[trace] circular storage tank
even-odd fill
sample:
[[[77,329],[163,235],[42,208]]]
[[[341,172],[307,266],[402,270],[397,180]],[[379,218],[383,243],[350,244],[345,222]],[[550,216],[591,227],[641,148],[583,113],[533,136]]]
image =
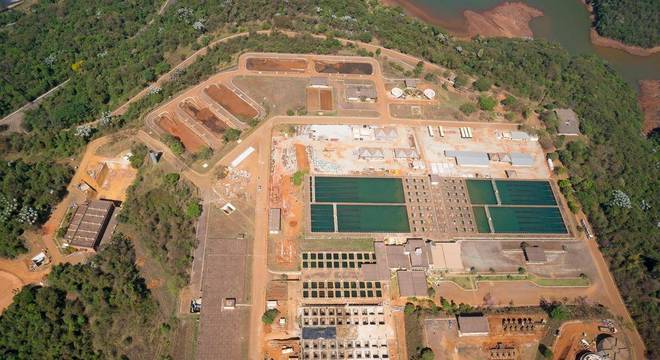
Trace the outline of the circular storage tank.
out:
[[[396,98],[400,98],[404,94],[403,90],[397,87],[395,87],[391,89],[391,94]]]
[[[436,93],[433,89],[429,88],[423,91],[424,95],[429,99],[434,99],[436,95]]]
[[[600,355],[601,354],[607,355],[610,359],[625,360],[631,359],[630,352],[625,343],[618,338],[607,334],[602,334],[598,336],[596,348]]]
[[[577,360],[604,360],[602,357],[592,352],[588,351],[581,353],[577,358]]]

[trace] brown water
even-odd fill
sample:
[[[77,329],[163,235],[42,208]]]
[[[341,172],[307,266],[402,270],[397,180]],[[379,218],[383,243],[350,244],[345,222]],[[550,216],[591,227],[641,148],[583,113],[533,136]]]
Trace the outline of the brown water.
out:
[[[633,88],[638,89],[638,81],[645,79],[660,79],[660,52],[650,56],[638,56],[616,49],[596,46],[591,43],[589,35],[591,22],[588,11],[579,0],[521,0],[529,5],[542,11],[545,15],[534,19],[529,23],[535,38],[541,38],[560,43],[565,48],[572,54],[594,54],[600,57],[610,64]],[[408,0],[408,2],[422,9],[433,22],[454,33],[464,33],[466,28],[466,21],[463,15],[464,10],[471,10],[479,12],[490,9],[502,3],[502,0]]]

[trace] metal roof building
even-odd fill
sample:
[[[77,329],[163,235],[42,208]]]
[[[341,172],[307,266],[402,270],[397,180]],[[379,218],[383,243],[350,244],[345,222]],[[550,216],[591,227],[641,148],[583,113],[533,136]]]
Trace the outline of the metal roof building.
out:
[[[68,244],[75,247],[96,250],[105,231],[111,216],[114,209],[114,204],[110,201],[100,200],[96,200],[88,203],[84,203],[78,206],[71,220],[64,238]]]
[[[358,158],[363,159],[371,160],[382,159],[385,157],[384,152],[382,148],[370,147],[362,147],[358,149]]]
[[[409,148],[395,148],[394,151],[395,158],[400,159],[416,159],[420,158],[418,153],[415,149]]]
[[[469,151],[450,151],[445,151],[445,156],[456,159],[456,163],[460,166],[464,166],[485,167],[489,165],[489,158],[487,152]]]
[[[459,336],[484,336],[488,335],[489,331],[489,326],[488,321],[486,317],[482,315],[462,315],[458,316],[458,320]]]
[[[281,209],[279,208],[271,208],[269,211],[269,232],[272,234],[276,234],[280,232],[281,230]]]
[[[410,257],[405,253],[405,247],[398,245],[391,245],[385,246],[386,252],[386,259],[388,267],[392,269],[409,269],[411,265],[410,261]]]
[[[534,160],[532,156],[528,154],[523,153],[513,152],[514,153],[510,153],[510,158],[512,166],[522,166],[526,167],[535,165],[534,164]]]
[[[365,100],[370,101],[368,100],[374,101],[377,97],[377,92],[374,86],[368,86],[353,84],[347,84],[345,90],[347,99],[353,101]]]
[[[398,138],[398,132],[396,128],[394,127],[386,126],[388,127],[378,127],[374,128],[374,136],[376,140],[381,141],[389,141],[394,140]]]
[[[571,136],[575,136],[580,135],[579,120],[576,113],[571,109],[555,109],[555,113],[559,121],[558,130],[558,135]]]
[[[399,289],[399,295],[402,297],[411,297],[428,296],[428,285],[426,279],[426,274],[422,271],[406,271],[402,270],[397,272],[397,277]]]
[[[406,253],[409,255],[412,268],[428,268],[430,255],[429,248],[425,242],[421,239],[408,239],[404,247]]]

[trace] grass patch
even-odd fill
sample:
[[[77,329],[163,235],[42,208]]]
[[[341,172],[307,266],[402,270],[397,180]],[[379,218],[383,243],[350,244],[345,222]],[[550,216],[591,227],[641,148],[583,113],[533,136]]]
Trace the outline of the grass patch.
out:
[[[466,289],[475,289],[474,283],[471,278],[472,277],[466,276],[456,276],[452,277],[447,277],[443,280],[445,280],[453,282],[460,287]]]
[[[359,251],[370,252],[375,250],[373,245],[374,239],[370,238],[332,238],[314,239],[306,238],[301,241],[301,251]]]
[[[299,186],[303,183],[305,176],[307,173],[306,171],[298,170],[293,174],[292,179],[293,183],[295,186]]]
[[[538,285],[543,286],[588,286],[592,284],[589,278],[584,278],[580,277],[576,278],[541,278],[530,276],[530,280]]]
[[[407,347],[408,358],[414,359],[422,348],[424,348],[423,329],[423,317],[420,311],[415,311],[411,313],[404,312],[405,334],[406,345]]]
[[[530,281],[540,286],[558,287],[563,286],[569,287],[572,286],[588,286],[592,283],[588,278],[584,277],[570,278],[544,278],[529,274],[488,274],[470,275],[448,276],[442,279],[453,282],[462,288],[471,290],[476,288],[476,282],[495,281]]]

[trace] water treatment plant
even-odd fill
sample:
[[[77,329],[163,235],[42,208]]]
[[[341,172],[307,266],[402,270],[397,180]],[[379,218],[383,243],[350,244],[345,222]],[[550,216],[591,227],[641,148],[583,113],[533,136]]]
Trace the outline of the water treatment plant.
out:
[[[200,310],[200,358],[212,358],[219,352],[250,353],[242,358],[297,359],[418,359],[423,348],[431,349],[437,358],[478,359],[535,359],[540,342],[555,326],[539,305],[545,302],[597,307],[614,303],[604,293],[607,284],[585,239],[591,229],[572,212],[558,185],[563,176],[552,169],[561,163],[549,157],[532,125],[524,127],[495,110],[486,117],[456,115],[458,104],[477,99],[471,93],[453,88],[448,80],[392,76],[392,58],[295,54],[248,53],[240,55],[236,69],[219,73],[174,98],[146,117],[155,135],[178,136],[187,148],[208,146],[222,156],[223,171],[214,170],[207,193],[214,200],[199,232],[206,240],[204,249],[195,255],[196,305]],[[236,327],[250,327],[250,337],[230,342]],[[248,135],[235,142],[226,140],[225,133],[243,129]],[[589,325],[589,339],[594,327],[620,328],[620,324],[599,321]],[[406,68],[414,69],[417,63],[398,60]]]

